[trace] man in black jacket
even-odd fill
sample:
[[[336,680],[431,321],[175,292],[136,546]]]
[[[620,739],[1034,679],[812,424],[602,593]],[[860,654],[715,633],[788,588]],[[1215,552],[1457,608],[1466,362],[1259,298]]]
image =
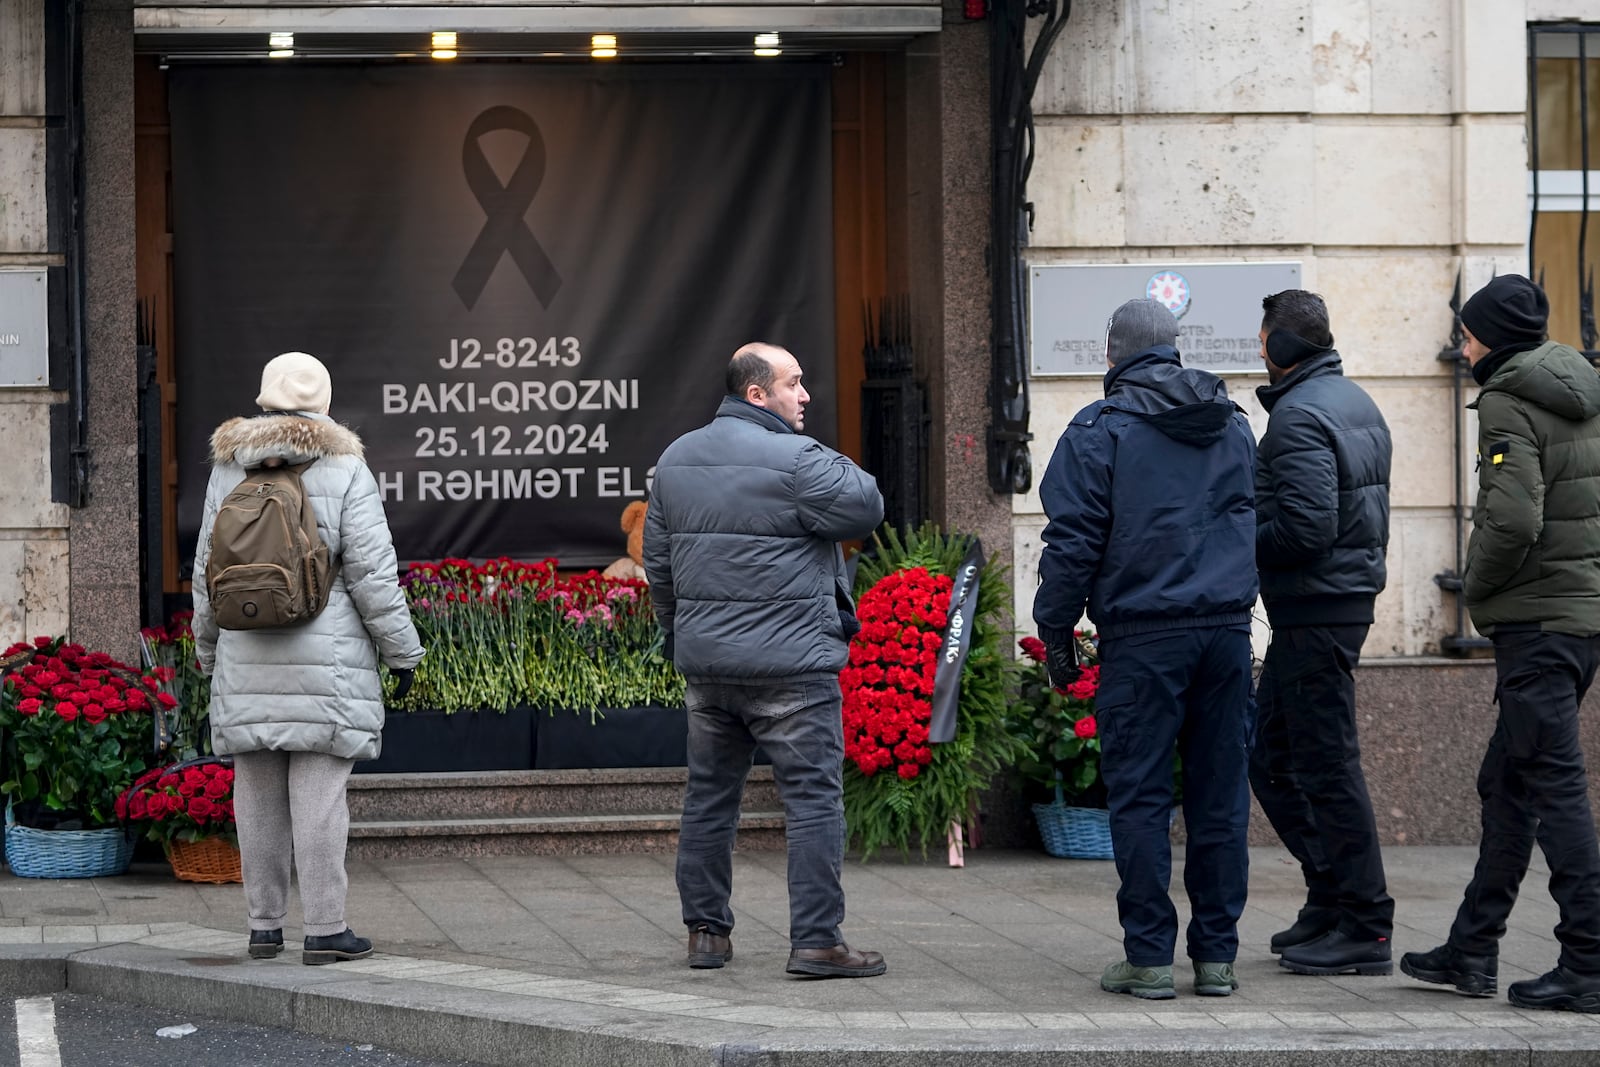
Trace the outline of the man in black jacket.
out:
[[[1273,936],[1270,946],[1286,969],[1305,974],[1390,974],[1393,915],[1358,745],[1353,674],[1386,575],[1392,442],[1387,425],[1369,394],[1343,375],[1322,297],[1302,290],[1289,290],[1266,297],[1260,338],[1270,384],[1257,390],[1270,419],[1258,451],[1256,552],[1264,604],[1273,630],[1258,686],[1256,736],[1249,777],[1260,805],[1285,845],[1301,864],[1309,893],[1292,927]]]
[[[1105,968],[1101,988],[1148,999],[1172,998],[1177,917],[1168,892],[1171,862],[1172,754],[1177,744],[1185,770],[1183,804],[1188,835],[1185,877],[1192,913],[1186,944],[1200,995],[1227,996],[1236,988],[1237,920],[1246,902],[1251,609],[1258,593],[1254,566],[1253,437],[1217,376],[1180,365],[1173,314],[1156,301],[1141,298],[1119,307],[1108,328],[1105,398],[1078,412],[1062,435],[1039,487],[1048,522],[1033,610],[1053,684],[1065,687],[1075,676],[1074,629],[1086,607],[1099,632],[1102,673],[1096,704],[1114,855],[1121,884],[1117,899],[1127,958]]]

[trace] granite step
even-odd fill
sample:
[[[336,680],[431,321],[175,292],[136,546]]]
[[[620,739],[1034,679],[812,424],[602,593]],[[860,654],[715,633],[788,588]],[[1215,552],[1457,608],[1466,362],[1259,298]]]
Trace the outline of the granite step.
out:
[[[688,770],[680,767],[603,770],[541,770],[353,775],[349,781],[348,796],[352,822],[364,823],[533,818],[538,817],[589,817],[680,812]],[[753,767],[745,788],[743,810],[782,810],[770,766]]]
[[[676,849],[681,813],[604,814],[444,819],[415,819],[407,821],[351,821],[347,857],[356,860],[459,857],[478,855],[569,855],[672,852]],[[782,850],[785,846],[783,814],[778,811],[745,811],[741,814],[736,847],[745,850]]]

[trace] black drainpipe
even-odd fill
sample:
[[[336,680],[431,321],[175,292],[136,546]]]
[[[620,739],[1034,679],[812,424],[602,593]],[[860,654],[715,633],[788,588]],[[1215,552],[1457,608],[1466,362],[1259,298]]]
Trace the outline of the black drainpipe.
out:
[[[1449,344],[1438,353],[1438,360],[1451,365],[1453,425],[1453,514],[1455,541],[1455,568],[1437,574],[1433,580],[1443,590],[1454,595],[1456,620],[1455,632],[1440,639],[1441,649],[1448,654],[1465,655],[1475,650],[1491,648],[1493,643],[1487,638],[1470,636],[1468,632],[1463,583],[1466,528],[1467,524],[1464,484],[1466,477],[1463,431],[1466,380],[1472,372],[1463,352],[1464,336],[1460,314],[1462,300],[1459,268],[1450,305],[1455,314]]]
[[[992,288],[991,376],[987,394],[992,414],[986,441],[988,480],[994,493],[1023,494],[1032,486],[1026,353],[1026,264],[1022,254],[1032,222],[1032,205],[1025,201],[1026,185],[1034,155],[1034,132],[1031,99],[1043,64],[1070,15],[1072,0],[993,0],[990,11],[992,197],[989,260]],[[1042,16],[1044,21],[1031,51],[1024,59],[1026,18]]]
[[[88,504],[88,388],[84,214],[85,189],[82,36],[82,0],[63,0],[44,5],[47,83],[46,117],[46,184],[49,249],[65,258],[65,266],[49,269],[50,315],[50,387],[68,392],[68,401],[51,406],[51,499],[78,509]]]

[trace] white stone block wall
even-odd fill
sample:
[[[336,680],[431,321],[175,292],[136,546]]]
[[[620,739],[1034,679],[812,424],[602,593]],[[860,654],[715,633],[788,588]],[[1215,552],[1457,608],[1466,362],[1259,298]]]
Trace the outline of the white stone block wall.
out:
[[[1456,605],[1433,577],[1455,566],[1452,374],[1436,357],[1450,335],[1449,297],[1459,269],[1469,295],[1495,272],[1526,272],[1526,22],[1559,18],[1600,22],[1600,0],[1201,0],[1111,0],[1076,6],[1035,92],[1038,153],[1027,193],[1037,212],[1029,257],[1034,263],[1141,263],[1299,260],[1303,285],[1325,295],[1346,371],[1372,393],[1391,425],[1395,447],[1389,577],[1366,648],[1367,656],[1431,656],[1456,625]],[[1032,381],[1035,472],[1041,474],[1071,414],[1100,395],[1099,380],[1042,378]],[[1016,618],[1029,627],[1043,517],[1036,492],[1015,500]],[[1260,433],[1266,421],[1254,394],[1265,374],[1228,375],[1230,389]],[[1463,418],[1470,459],[1473,424]],[[1466,502],[1476,489],[1469,469]]]
[[[68,508],[51,502],[49,404],[63,397],[45,390],[0,388],[0,425],[6,445],[5,463],[0,463],[0,645],[35,635],[66,633],[68,626]],[[48,254],[45,166],[44,8],[48,0],[0,0],[0,269],[61,265],[62,257]]]

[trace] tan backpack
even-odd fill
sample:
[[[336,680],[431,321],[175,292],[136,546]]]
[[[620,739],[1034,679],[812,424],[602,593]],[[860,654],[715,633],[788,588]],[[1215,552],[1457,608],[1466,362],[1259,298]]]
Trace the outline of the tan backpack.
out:
[[[327,604],[334,575],[328,547],[321,538],[311,503],[300,476],[315,460],[297,465],[278,464],[248,469],[244,480],[224,498],[213,525],[206,579],[213,613],[220,628],[238,630],[293,626],[312,620]]]

